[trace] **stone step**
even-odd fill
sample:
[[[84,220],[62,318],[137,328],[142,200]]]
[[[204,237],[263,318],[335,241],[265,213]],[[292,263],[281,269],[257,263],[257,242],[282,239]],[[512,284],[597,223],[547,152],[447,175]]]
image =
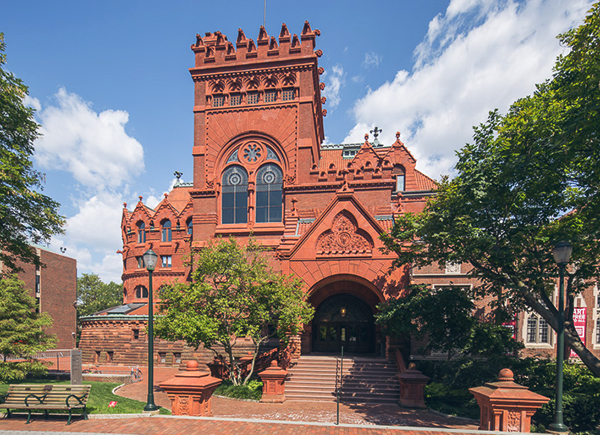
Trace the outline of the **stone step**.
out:
[[[344,358],[343,369],[343,384],[341,399],[345,402],[358,402],[397,403],[399,398],[399,384],[396,376],[398,373],[395,364],[383,358],[371,357],[354,357],[352,358]],[[289,369],[285,387],[287,400],[326,401],[335,400],[336,376],[339,370],[337,357],[328,356],[302,356],[296,365]]]

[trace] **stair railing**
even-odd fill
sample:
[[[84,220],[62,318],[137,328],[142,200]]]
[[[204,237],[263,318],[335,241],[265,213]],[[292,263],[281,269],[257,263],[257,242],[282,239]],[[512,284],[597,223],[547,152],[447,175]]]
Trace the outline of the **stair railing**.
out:
[[[339,411],[340,397],[342,393],[343,368],[343,352],[344,348],[341,345],[341,356],[336,362],[336,378],[335,382],[337,398],[336,425],[339,425]]]

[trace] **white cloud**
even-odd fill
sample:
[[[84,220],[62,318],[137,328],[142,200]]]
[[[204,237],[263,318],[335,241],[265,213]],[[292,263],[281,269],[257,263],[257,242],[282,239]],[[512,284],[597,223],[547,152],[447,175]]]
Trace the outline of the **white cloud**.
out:
[[[370,68],[379,66],[383,58],[376,53],[374,52],[367,52],[369,53],[365,53],[365,58],[362,64],[364,68]]]
[[[45,169],[58,169],[70,172],[77,181],[85,186],[101,189],[105,187],[116,188],[144,170],[144,155],[142,145],[124,131],[129,118],[128,112],[117,110],[108,110],[98,113],[91,109],[91,105],[75,94],[70,94],[62,87],[55,96],[57,105],[45,107],[38,110],[37,116],[42,126],[40,130],[43,136],[36,141],[35,162]]]
[[[556,56],[564,50],[555,38],[557,34],[581,23],[592,1],[531,0],[518,4],[513,1],[494,2],[486,0],[452,0],[445,15],[439,15],[430,22],[428,35],[415,51],[416,60],[412,72],[398,71],[394,79],[371,91],[353,106],[356,123],[343,142],[357,142],[375,125],[383,128],[382,143],[391,143],[397,130],[402,131],[402,139],[417,158],[420,169],[435,178],[444,173],[449,173],[456,160],[454,152],[472,139],[472,126],[484,122],[489,111],[498,108],[504,113],[513,101],[532,92],[535,85],[550,77]]]
[[[346,75],[342,66],[338,64],[331,68],[331,73],[326,72],[324,75],[324,79],[326,84],[326,88],[322,93],[327,99],[327,107],[332,109],[338,106],[341,100],[340,95],[340,89],[344,84]]]

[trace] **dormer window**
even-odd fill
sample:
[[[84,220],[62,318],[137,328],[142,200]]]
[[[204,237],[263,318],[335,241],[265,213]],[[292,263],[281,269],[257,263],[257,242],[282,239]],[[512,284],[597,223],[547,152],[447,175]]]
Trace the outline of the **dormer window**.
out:
[[[162,224],[162,242],[171,242],[172,240],[172,236],[171,221],[169,220],[164,220]]]
[[[405,172],[404,168],[400,165],[395,165],[392,171],[392,175],[395,175],[396,179],[396,187],[395,191],[400,192],[405,191]]]
[[[138,244],[145,243],[146,241],[146,237],[145,224],[144,222],[140,222],[137,224],[138,232],[137,236],[138,235],[137,239]]]

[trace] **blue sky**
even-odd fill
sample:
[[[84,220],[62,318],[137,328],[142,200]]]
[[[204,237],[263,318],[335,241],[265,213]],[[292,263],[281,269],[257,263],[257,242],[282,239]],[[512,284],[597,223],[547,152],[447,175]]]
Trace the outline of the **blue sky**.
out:
[[[66,255],[77,258],[79,273],[97,273],[106,281],[120,282],[121,260],[120,220],[123,201],[133,206],[140,194],[153,207],[172,186],[174,170],[182,172],[184,181],[192,181],[193,85],[188,71],[194,60],[190,47],[197,33],[220,31],[235,41],[238,27],[254,40],[263,22],[263,0],[206,2],[200,1],[32,1],[4,3],[0,17],[0,31],[5,33],[7,68],[30,86],[29,104],[36,108],[43,137],[36,142],[35,165],[46,174],[45,193],[62,202],[61,213],[68,218],[67,234],[52,240],[51,249],[67,248]],[[581,23],[592,0],[389,0],[385,1],[331,0],[294,2],[267,0],[266,30],[277,37],[284,21],[292,33],[300,33],[305,20],[322,32],[316,46],[325,52],[320,61],[324,75],[327,116],[324,123],[328,143],[357,142],[376,125],[383,129],[380,140],[391,144],[397,130],[418,161],[418,168],[434,178],[452,173],[456,151],[471,139],[473,126],[485,121],[488,111],[498,107],[503,113],[513,101],[532,92],[536,84],[550,77],[556,56],[565,51],[555,38],[557,34]]]

